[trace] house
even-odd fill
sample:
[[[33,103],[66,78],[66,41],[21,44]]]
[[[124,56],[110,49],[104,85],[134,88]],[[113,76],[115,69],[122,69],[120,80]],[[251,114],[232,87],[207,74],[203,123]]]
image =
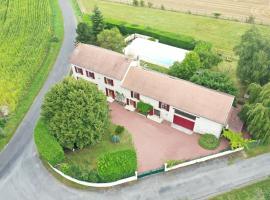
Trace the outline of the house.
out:
[[[169,121],[173,127],[189,134],[194,132],[202,134],[209,133],[219,137],[223,127],[228,126],[228,119],[234,99],[231,95],[220,92],[183,80],[169,76],[164,74],[140,67],[139,62],[131,60],[121,54],[95,46],[83,44],[79,44],[72,54],[70,60],[72,73],[75,78],[79,78],[90,81],[98,86],[98,88],[106,94],[110,102],[116,100],[123,103],[127,110],[134,111],[139,101],[151,104],[154,109],[149,113],[148,118],[160,123],[164,120]]]

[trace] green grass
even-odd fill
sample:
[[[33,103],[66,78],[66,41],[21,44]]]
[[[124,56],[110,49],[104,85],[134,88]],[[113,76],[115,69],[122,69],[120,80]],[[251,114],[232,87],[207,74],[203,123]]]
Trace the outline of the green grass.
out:
[[[125,130],[120,136],[120,143],[112,143],[111,140],[111,135],[110,135],[116,126],[117,125],[112,125],[110,129],[112,129],[105,136],[104,134],[102,141],[98,144],[94,146],[87,147],[81,150],[78,150],[74,152],[69,152],[65,154],[66,158],[66,162],[72,164],[76,165],[83,169],[92,169],[96,168],[97,161],[98,157],[104,154],[109,152],[113,152],[121,150],[134,149],[134,148],[131,135],[130,135],[126,129]]]
[[[239,189],[232,190],[232,191],[218,196],[211,199],[212,200],[269,200],[270,198],[270,178],[267,179]]]
[[[19,124],[30,107],[34,99],[38,93],[46,79],[55,61],[61,46],[63,35],[63,21],[57,0],[52,0],[48,1],[44,0],[37,1],[33,0],[14,0],[12,1],[3,1],[0,5],[0,24],[1,28],[0,37],[0,67],[0,77],[6,77],[0,79],[0,85],[6,85],[0,88],[0,93],[5,95],[0,95],[0,105],[4,104],[8,104],[12,112],[6,125],[4,130],[7,135],[5,138],[0,139],[0,151],[6,145],[11,138]],[[51,40],[54,36],[58,38],[59,42],[52,42]]]
[[[254,157],[265,153],[269,153],[270,151],[270,145],[258,145],[260,146],[253,147],[245,150],[245,152],[248,158],[249,157]]]

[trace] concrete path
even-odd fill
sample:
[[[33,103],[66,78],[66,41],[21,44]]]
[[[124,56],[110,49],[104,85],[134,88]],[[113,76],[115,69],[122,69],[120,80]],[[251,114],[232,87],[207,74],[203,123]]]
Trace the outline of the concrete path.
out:
[[[149,119],[135,112],[128,111],[122,106],[115,102],[110,104],[111,114],[112,121],[116,124],[122,125],[129,130],[132,136],[135,147],[136,148],[139,166],[138,171],[141,172],[159,168],[168,160],[189,160],[216,153],[227,148],[228,147],[228,143],[225,139],[221,141],[220,145],[217,149],[212,151],[201,148],[198,142],[200,135],[195,133],[191,135],[186,134],[174,128],[172,128],[170,123],[165,121],[160,124]]]
[[[10,142],[4,151],[0,153],[0,199],[7,200],[109,200],[135,200],[151,199],[155,200],[180,199],[206,199],[207,196],[229,190],[232,188],[263,177],[270,175],[270,154],[266,154],[252,159],[242,161],[228,167],[226,159],[220,159],[177,171],[170,173],[158,175],[139,180],[138,182],[128,185],[105,190],[97,190],[89,189],[89,191],[77,190],[68,187],[57,181],[44,167],[38,158],[32,136],[34,126],[39,115],[42,99],[47,90],[56,82],[62,79],[67,73],[68,56],[73,48],[73,42],[75,35],[75,20],[68,0],[59,0],[63,13],[65,24],[65,37],[62,49],[55,65],[46,83]]]

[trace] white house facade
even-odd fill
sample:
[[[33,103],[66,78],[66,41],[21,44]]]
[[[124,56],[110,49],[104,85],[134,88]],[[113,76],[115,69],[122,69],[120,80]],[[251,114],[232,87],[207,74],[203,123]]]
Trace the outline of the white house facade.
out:
[[[187,81],[168,76],[157,72],[142,68],[137,61],[133,61],[125,57],[124,55],[94,46],[82,44],[79,44],[74,51],[70,58],[72,75],[76,78],[80,78],[96,84],[99,89],[107,96],[109,102],[116,100],[125,106],[125,108],[131,111],[135,111],[138,102],[141,101],[149,104],[153,106],[153,110],[148,113],[148,118],[160,123],[164,120],[171,122],[172,126],[177,129],[188,134],[192,134],[193,132],[202,134],[209,133],[219,137],[223,127],[227,126],[227,122],[234,98],[233,96],[212,90]]]

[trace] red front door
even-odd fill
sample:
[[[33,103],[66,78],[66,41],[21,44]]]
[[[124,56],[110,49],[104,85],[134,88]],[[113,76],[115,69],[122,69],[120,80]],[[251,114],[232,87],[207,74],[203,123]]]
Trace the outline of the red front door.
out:
[[[176,115],[174,115],[173,123],[177,125],[181,126],[190,130],[193,130],[194,128],[195,122],[192,121]]]

